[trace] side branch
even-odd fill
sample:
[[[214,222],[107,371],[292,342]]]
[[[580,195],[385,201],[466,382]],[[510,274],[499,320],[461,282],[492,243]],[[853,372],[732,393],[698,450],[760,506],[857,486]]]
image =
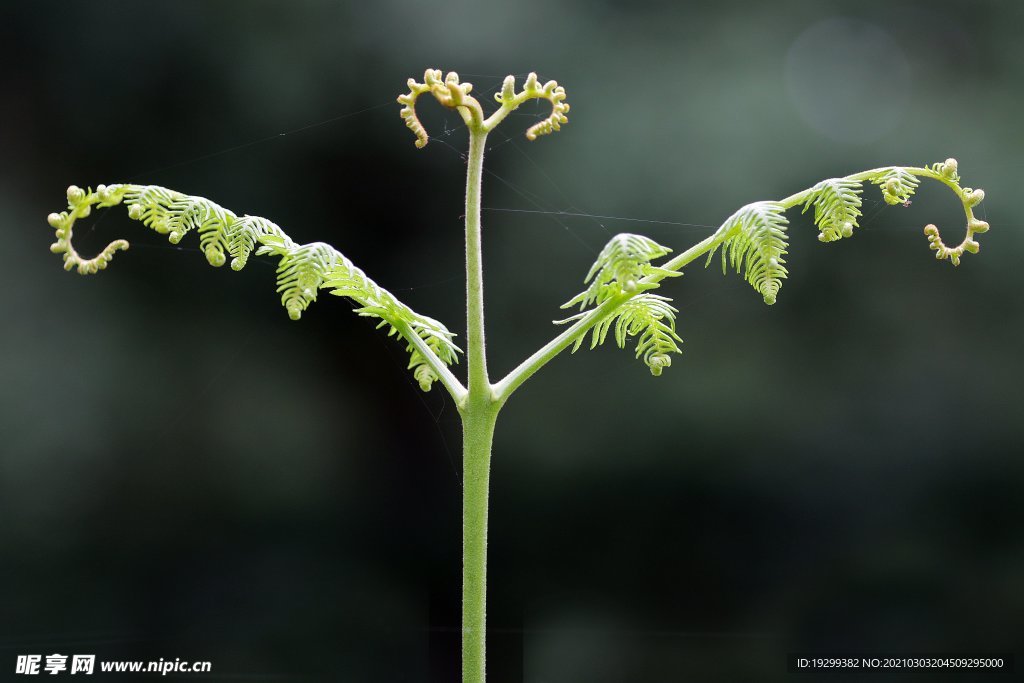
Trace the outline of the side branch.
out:
[[[67,191],[68,211],[48,215],[48,221],[56,230],[57,241],[51,246],[51,252],[64,254],[65,269],[77,268],[81,274],[91,274],[106,267],[115,251],[129,248],[125,240],[115,240],[93,259],[83,259],[74,248],[72,242],[75,221],[90,214],[92,207],[110,207],[125,202],[130,219],[138,220],[176,244],[190,231],[198,231],[201,249],[211,266],[223,266],[231,256],[231,269],[241,271],[252,254],[278,256],[277,290],[290,317],[297,321],[322,289],[355,302],[357,315],[380,319],[380,326],[388,326],[390,335],[400,335],[407,341],[410,358],[409,366],[424,392],[438,378],[458,402],[465,391],[448,369],[461,351],[453,342],[454,335],[440,322],[415,312],[377,284],[336,249],[322,242],[297,244],[277,225],[263,218],[238,215],[205,198],[192,196],[157,186],[120,185],[100,186],[94,191],[71,186]]]
[[[954,248],[944,244],[934,224],[923,229],[937,258],[958,265],[963,252],[977,253],[980,247],[974,236],[990,229],[988,223],[974,217],[973,209],[985,196],[984,190],[962,187],[954,158],[926,167],[882,167],[828,180],[778,201],[763,201],[746,205],[727,219],[712,235],[660,265],[652,265],[650,260],[670,251],[639,235],[618,235],[611,240],[587,276],[588,288],[565,306],[581,303],[584,311],[564,321],[573,324],[524,361],[494,386],[496,395],[501,402],[561,351],[575,344],[577,349],[587,332],[593,330],[593,347],[602,342],[615,316],[620,316],[616,340],[622,347],[626,336],[642,333],[638,350],[656,376],[671,362],[662,349],[678,352],[671,308],[666,298],[648,295],[663,279],[681,274],[681,269],[698,257],[722,249],[723,271],[731,263],[763,296],[767,304],[774,303],[787,273],[784,256],[787,248],[785,211],[795,207],[814,208],[814,220],[820,229],[819,240],[829,242],[852,236],[860,213],[862,184],[867,182],[878,185],[887,204],[907,204],[921,178],[935,179],[950,188],[962,203],[966,218],[966,235]],[[626,309],[640,307],[649,315],[631,326],[622,324]],[[653,352],[648,352],[661,340],[664,344]]]
[[[465,401],[467,391],[460,381],[451,371],[448,365],[444,363],[422,337],[416,334],[404,320],[396,320],[393,325],[401,335],[423,358],[426,364],[452,397],[457,406],[461,407]],[[421,381],[419,386],[425,391],[429,391],[430,383]],[[415,357],[410,362],[410,369],[414,368]]]
[[[933,179],[943,183],[953,191],[961,202],[966,216],[966,234],[960,244],[952,248],[945,246],[938,237],[938,229],[930,224],[923,230],[929,237],[930,249],[936,250],[936,260],[950,259],[954,265],[959,265],[960,256],[965,252],[978,253],[980,246],[974,239],[974,235],[987,232],[990,226],[987,222],[977,219],[973,213],[973,208],[985,198],[984,190],[960,186],[956,159],[949,159],[944,162],[925,167],[881,167],[853,174],[840,179],[857,183],[868,181],[880,186],[885,200],[890,205],[907,204],[917,185],[917,177]],[[821,183],[789,196],[775,203],[786,210],[811,202]],[[659,266],[659,270],[677,272],[692,260],[684,258],[688,252],[684,252]],[[728,228],[735,227],[728,220],[712,236],[720,243],[729,240]],[[642,281],[649,284],[656,284],[667,276],[655,272]]]

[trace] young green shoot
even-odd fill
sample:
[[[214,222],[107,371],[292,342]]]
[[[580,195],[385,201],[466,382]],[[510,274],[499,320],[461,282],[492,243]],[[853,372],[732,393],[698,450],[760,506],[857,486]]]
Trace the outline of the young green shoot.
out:
[[[95,209],[126,205],[129,216],[176,244],[192,231],[198,234],[199,246],[211,266],[242,270],[253,255],[277,257],[277,291],[289,316],[296,321],[322,291],[352,300],[357,315],[369,318],[406,345],[410,370],[423,392],[439,381],[456,405],[463,424],[463,540],[462,683],[484,683],[485,651],[488,502],[490,463],[495,426],[501,408],[521,385],[565,349],[603,344],[611,332],[620,349],[635,341],[635,354],[654,376],[661,376],[681,349],[672,299],[659,292],[664,280],[676,277],[694,260],[719,253],[723,272],[734,269],[771,305],[775,303],[787,274],[788,210],[812,211],[820,242],[833,242],[852,237],[858,227],[865,184],[877,185],[886,204],[906,204],[922,180],[934,180],[948,187],[961,202],[966,220],[965,236],[956,246],[947,246],[934,224],[923,229],[935,258],[958,265],[965,252],[978,253],[977,235],[986,232],[990,225],[974,216],[974,208],[984,197],[984,191],[962,186],[955,159],[924,166],[885,166],[825,180],[783,199],[753,202],[732,213],[712,235],[670,257],[673,250],[639,234],[619,234],[609,241],[584,279],[585,289],[562,306],[578,310],[560,321],[561,331],[504,377],[493,381],[488,371],[483,290],[481,191],[487,135],[527,100],[547,100],[551,114],[526,130],[528,141],[556,132],[569,121],[565,90],[553,80],[542,84],[532,72],[518,90],[513,76],[508,76],[495,97],[498,107],[489,115],[456,73],[427,70],[422,81],[408,80],[409,91],[398,98],[401,116],[422,149],[430,139],[416,112],[424,95],[458,113],[470,133],[465,200],[466,288],[465,351],[455,344],[455,335],[440,321],[412,310],[330,245],[320,242],[297,244],[276,224],[264,218],[237,214],[207,199],[153,185],[113,184],[87,189],[68,187],[66,210],[47,216],[57,235],[51,251],[63,255],[65,269],[90,275],[106,268],[116,253],[130,247],[125,239],[114,240],[93,258],[83,258],[72,244],[74,225]],[[465,354],[465,384],[452,370]]]

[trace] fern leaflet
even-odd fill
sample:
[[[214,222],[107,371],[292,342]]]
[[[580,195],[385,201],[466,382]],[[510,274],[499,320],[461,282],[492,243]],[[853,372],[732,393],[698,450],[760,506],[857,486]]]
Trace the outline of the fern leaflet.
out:
[[[656,273],[668,277],[678,276],[682,273],[662,269],[650,264],[652,260],[666,255],[673,251],[644,236],[626,233],[622,233],[613,237],[602,250],[583,281],[589,284],[588,288],[564,304],[561,308],[570,308],[578,304],[581,310],[600,304],[613,297],[625,293],[637,292],[641,285],[639,281],[645,276]]]
[[[786,229],[788,222],[784,214],[786,208],[781,202],[763,201],[744,206],[723,223],[715,235],[721,241],[708,252],[708,264],[718,248],[722,248],[722,266],[724,274],[730,265],[738,272],[744,271],[746,280],[761,294],[766,304],[774,304],[787,273],[784,256],[787,252],[788,240]]]
[[[671,353],[682,353],[679,345],[682,341],[675,330],[675,314],[679,311],[670,304],[671,299],[651,293],[640,293],[619,306],[614,313],[603,318],[591,330],[591,350],[603,343],[614,324],[616,345],[624,349],[628,338],[637,337],[636,358],[642,358],[654,376],[660,376],[664,368],[671,367]],[[555,323],[562,324],[573,322],[587,315],[585,311]],[[578,350],[586,337],[585,333],[576,339],[572,352]]]
[[[851,236],[861,214],[861,200],[862,186],[860,182],[845,178],[834,178],[821,181],[811,189],[805,202],[802,213],[806,213],[810,207],[814,206],[814,222],[820,229],[818,239],[823,242],[830,242]]]
[[[592,329],[591,349],[603,342],[614,322],[616,343],[623,349],[628,337],[638,337],[637,358],[642,357],[654,375],[660,375],[663,369],[671,365],[670,353],[680,353],[677,342],[681,342],[675,331],[675,309],[669,303],[670,299],[645,292],[659,286],[656,282],[643,282],[646,276],[675,277],[682,273],[650,265],[652,260],[667,255],[671,250],[644,236],[624,233],[613,237],[602,250],[583,281],[590,286],[562,306],[563,310],[579,304],[581,312],[554,324],[564,324],[574,322],[590,314],[588,308],[601,305],[619,296],[626,298],[610,314],[602,317]],[[573,353],[581,346],[586,336],[585,330],[575,339]]]
[[[907,204],[919,184],[919,179],[902,167],[890,167],[882,170],[882,172],[872,178],[871,182],[880,187],[885,201],[888,205]]]

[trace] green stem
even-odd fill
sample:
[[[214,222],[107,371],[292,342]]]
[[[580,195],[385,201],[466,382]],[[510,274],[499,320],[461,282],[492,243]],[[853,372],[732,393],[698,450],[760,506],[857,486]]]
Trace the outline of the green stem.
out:
[[[498,407],[493,401],[472,401],[463,413],[463,594],[462,617],[462,683],[485,683],[486,597],[489,473],[492,442]]]
[[[467,394],[459,407],[463,425],[463,575],[462,636],[462,683],[485,683],[487,521],[488,517],[489,471],[494,428],[500,405],[494,398],[487,371],[484,317],[481,230],[480,222],[481,188],[486,129],[469,125],[470,143],[467,173],[465,221],[466,235],[467,294]]]
[[[482,397],[490,395],[485,348],[481,229],[480,224],[481,188],[484,152],[487,132],[469,126],[470,140],[467,175],[465,211],[467,289],[467,354],[468,374],[467,383],[470,394],[476,394]]]

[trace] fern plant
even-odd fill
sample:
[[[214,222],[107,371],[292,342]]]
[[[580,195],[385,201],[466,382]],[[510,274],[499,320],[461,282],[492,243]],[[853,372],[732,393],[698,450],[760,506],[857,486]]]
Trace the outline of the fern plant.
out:
[[[490,460],[496,420],[503,406],[524,382],[565,349],[603,344],[611,331],[619,348],[635,341],[635,355],[658,377],[681,350],[672,300],[658,292],[664,279],[680,276],[684,267],[705,254],[708,264],[719,251],[724,272],[732,267],[771,305],[776,301],[787,275],[788,225],[785,212],[796,207],[811,211],[822,243],[850,238],[858,227],[865,183],[875,184],[888,204],[907,203],[922,179],[936,180],[951,189],[961,202],[966,218],[966,235],[955,247],[946,245],[934,224],[923,229],[936,258],[957,265],[965,252],[978,253],[977,235],[990,229],[972,210],[984,197],[984,191],[961,186],[955,159],[926,166],[885,166],[826,180],[780,200],[754,202],[737,210],[709,236],[670,258],[671,249],[641,235],[619,234],[609,241],[584,279],[585,289],[562,306],[579,310],[560,322],[563,330],[504,377],[494,382],[488,372],[485,337],[481,229],[481,186],[486,136],[525,101],[546,100],[552,113],[525,131],[529,140],[558,131],[568,120],[565,90],[553,80],[542,84],[532,72],[519,90],[510,75],[495,98],[498,106],[489,116],[457,74],[428,69],[422,82],[408,80],[409,91],[399,97],[400,115],[422,148],[430,139],[416,112],[421,97],[428,96],[460,115],[469,132],[465,212],[467,318],[465,352],[454,343],[454,334],[441,322],[414,311],[374,281],[333,246],[320,242],[297,244],[275,223],[260,217],[237,214],[207,199],[152,185],[117,184],[67,189],[67,209],[47,217],[57,236],[50,250],[63,255],[64,268],[88,275],[106,268],[117,251],[129,249],[126,240],[114,240],[93,258],[82,258],[72,243],[75,224],[94,210],[124,204],[129,215],[176,244],[190,232],[197,233],[200,248],[211,266],[242,270],[252,255],[277,257],[277,291],[289,316],[296,321],[322,290],[352,300],[359,316],[371,318],[406,345],[410,369],[423,392],[439,382],[455,401],[463,426],[463,537],[462,682],[483,683],[485,676],[486,557]],[[466,380],[464,384],[451,369],[465,354]]]

